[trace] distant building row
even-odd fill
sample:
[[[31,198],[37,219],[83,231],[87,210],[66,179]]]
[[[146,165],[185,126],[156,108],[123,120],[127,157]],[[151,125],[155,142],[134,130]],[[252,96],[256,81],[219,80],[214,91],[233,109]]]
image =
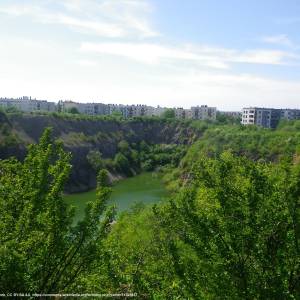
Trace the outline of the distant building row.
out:
[[[244,108],[243,110],[241,123],[244,125],[256,125],[261,126],[267,128],[276,128],[276,127],[281,119],[289,120],[293,120],[300,119],[300,109],[283,109],[265,108],[251,107],[249,108]]]
[[[49,102],[45,100],[41,100],[31,99],[31,97],[23,97],[15,99],[9,98],[0,98],[0,106],[7,109],[13,107],[21,111],[28,112],[41,111],[45,111],[52,112],[56,111],[56,104],[53,102]]]
[[[18,99],[0,98],[0,106],[7,108],[14,107],[21,111],[27,112],[44,111],[52,112],[57,111],[69,112],[70,110],[75,109],[81,114],[94,115],[109,115],[117,112],[126,118],[142,116],[161,116],[168,108],[157,106],[159,107],[155,107],[144,105],[132,105],[93,103],[81,103],[70,101],[61,101],[57,104],[53,102],[49,102],[45,100],[41,100],[31,99],[31,97],[23,97]],[[216,120],[216,108],[205,105],[200,106],[196,106],[189,109],[179,108],[173,108],[176,118],[185,119]]]
[[[165,109],[160,107],[155,108],[150,106],[142,105],[126,105],[95,103],[81,103],[70,101],[60,101],[59,104],[62,112],[68,112],[72,110],[72,109],[76,109],[79,113],[83,114],[92,115],[110,115],[114,113],[119,113],[126,118],[137,116],[151,116],[160,115]]]
[[[93,103],[81,103],[70,101],[59,101],[58,104],[44,100],[37,100],[30,97],[22,97],[17,99],[9,98],[0,98],[0,106],[7,109],[13,107],[21,111],[28,112],[43,111],[52,112],[59,111],[68,112],[72,109],[76,109],[80,114],[95,115],[110,115],[117,112],[126,118],[142,116],[161,116],[168,108],[157,106],[159,107],[155,107],[144,105],[132,105]],[[238,112],[220,112],[218,113],[233,117],[240,118],[243,125],[256,125],[268,128],[275,128],[281,119],[291,120],[300,119],[300,109],[280,109],[268,108],[250,107],[243,109],[242,113]],[[183,119],[216,120],[217,111],[215,107],[209,107],[205,104],[200,106],[196,106],[189,109],[179,108],[173,108],[176,118]]]
[[[115,112],[119,112],[126,118],[142,116],[161,116],[168,108],[158,106],[154,107],[145,105],[125,105],[94,103],[79,103],[71,101],[64,101],[60,103],[62,111],[70,111],[70,109],[75,108],[77,109],[79,113],[91,115],[109,115]],[[200,105],[202,106],[191,107],[190,109],[178,108],[173,108],[176,118],[185,119],[200,119],[202,120],[207,119],[216,120],[216,107],[209,107],[206,105]]]

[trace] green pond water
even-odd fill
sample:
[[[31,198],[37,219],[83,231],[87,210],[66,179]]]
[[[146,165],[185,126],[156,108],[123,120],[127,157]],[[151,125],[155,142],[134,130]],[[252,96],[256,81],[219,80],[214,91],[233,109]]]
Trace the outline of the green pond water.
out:
[[[145,204],[153,204],[159,202],[163,198],[167,196],[166,190],[161,180],[161,177],[155,173],[142,173],[142,174],[126,179],[120,181],[113,185],[113,191],[110,199],[108,204],[115,204],[118,212],[120,212],[129,209],[133,204],[137,202],[141,202]],[[66,195],[65,200],[67,203],[76,207],[76,212],[75,219],[78,220],[82,219],[84,215],[84,210],[87,202],[95,200],[96,194],[96,190],[92,190],[88,192]]]

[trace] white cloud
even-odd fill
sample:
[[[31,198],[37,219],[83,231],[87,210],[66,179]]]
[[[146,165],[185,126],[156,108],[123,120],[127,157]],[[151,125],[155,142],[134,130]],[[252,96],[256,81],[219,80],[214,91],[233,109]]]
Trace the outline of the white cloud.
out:
[[[225,69],[228,68],[227,64],[223,62],[217,58],[213,57],[203,54],[199,54],[183,49],[155,44],[133,43],[90,43],[86,42],[81,44],[81,51],[84,52],[107,54],[130,58],[130,59],[149,64],[157,64],[165,60],[178,60],[199,61],[204,66],[215,68]]]
[[[50,3],[57,6],[55,9],[46,2],[41,1],[38,5],[29,2],[25,4],[19,4],[0,5],[0,13],[6,14],[17,17],[23,16],[27,16],[40,23],[59,24],[64,25],[74,30],[84,33],[95,34],[100,36],[113,38],[128,37],[139,37],[143,38],[157,36],[158,34],[150,25],[148,19],[150,11],[150,5],[144,0],[135,1],[133,0],[122,0],[118,1],[114,0],[66,0],[62,1],[54,0]]]
[[[234,61],[243,63],[262,64],[279,65],[283,65],[288,64],[287,60],[292,59],[299,59],[299,57],[295,54],[283,51],[277,50],[264,50],[259,49],[257,50],[248,50],[244,52],[241,52],[237,57],[232,59]]]
[[[30,4],[12,4],[8,5],[0,5],[0,13],[18,17],[20,16],[27,15],[37,14],[41,14],[41,10],[37,7],[34,6]]]
[[[90,60],[86,59],[80,59],[77,61],[75,62],[81,66],[86,67],[94,67],[98,65],[97,61]]]
[[[289,47],[294,47],[294,43],[290,40],[288,36],[284,34],[278,34],[280,35],[267,36],[263,37],[262,40],[263,42],[272,44],[284,46]]]
[[[76,18],[68,16],[69,15],[59,14],[48,20],[49,23],[58,23],[69,26],[69,27],[82,32],[88,33],[92,33],[105,37],[110,37],[114,38],[121,37],[127,35],[126,31],[122,28],[121,27],[114,24],[96,21],[89,21]]]
[[[242,51],[232,49],[216,48],[212,48],[204,46],[201,47],[183,46],[172,47],[170,46],[152,43],[97,43],[84,42],[81,45],[80,51],[88,53],[93,53],[114,55],[149,64],[157,64],[167,60],[176,61],[181,60],[198,62],[202,66],[221,69],[228,69],[232,63],[264,64],[277,65],[282,65],[287,64],[289,59],[299,59],[299,57],[292,53],[276,50],[266,50],[262,49]]]
[[[117,0],[119,1],[111,0],[105,0],[100,6],[101,11],[105,12],[105,14],[110,16],[114,16],[114,19],[122,24],[125,24],[129,27],[133,28],[139,32],[143,37],[155,37],[161,34],[153,29],[148,20],[148,16],[153,12],[153,8],[148,1],[142,0]]]

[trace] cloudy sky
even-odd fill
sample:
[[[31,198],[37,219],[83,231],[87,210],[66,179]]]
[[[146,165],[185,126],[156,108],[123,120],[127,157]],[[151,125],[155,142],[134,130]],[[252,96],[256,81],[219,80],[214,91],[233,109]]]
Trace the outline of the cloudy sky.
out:
[[[238,110],[245,106],[300,107],[300,0],[114,0],[0,0],[0,97],[17,97],[26,95],[49,100],[70,99],[85,102],[123,103],[127,104],[140,103],[154,105],[188,107],[195,105],[207,104],[225,110]]]

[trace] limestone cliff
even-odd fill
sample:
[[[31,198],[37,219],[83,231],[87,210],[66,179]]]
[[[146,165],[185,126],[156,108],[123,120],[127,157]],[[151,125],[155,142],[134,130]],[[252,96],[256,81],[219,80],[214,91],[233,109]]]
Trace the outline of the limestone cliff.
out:
[[[0,159],[2,159],[14,156],[20,159],[24,158],[26,151],[26,145],[37,142],[46,127],[52,127],[54,136],[62,140],[65,146],[66,150],[72,152],[72,160],[73,170],[67,187],[67,191],[72,192],[83,191],[95,187],[95,173],[87,161],[86,157],[90,150],[99,150],[102,154],[104,158],[113,158],[117,151],[117,145],[121,140],[125,140],[131,143],[136,143],[143,140],[150,144],[190,144],[201,134],[187,124],[176,121],[170,121],[159,119],[116,120],[110,119],[76,118],[72,118],[54,115],[30,115],[22,114],[8,115],[0,114]],[[8,144],[5,138],[9,133],[10,137],[10,141]]]

